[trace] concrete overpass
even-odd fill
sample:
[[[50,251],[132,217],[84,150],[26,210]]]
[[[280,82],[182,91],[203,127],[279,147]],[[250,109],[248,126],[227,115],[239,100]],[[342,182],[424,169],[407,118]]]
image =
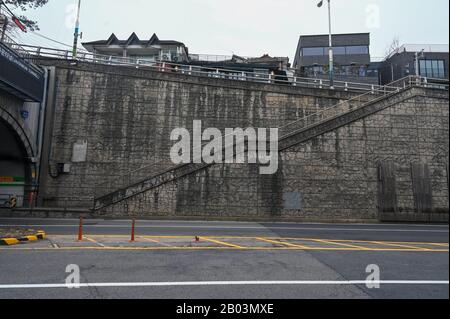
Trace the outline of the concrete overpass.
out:
[[[45,70],[27,60],[5,43],[0,43],[0,167],[0,206],[9,205],[10,198],[15,197],[17,201],[17,207],[30,206],[30,195],[37,190],[37,182],[40,166],[39,160],[40,154],[40,140],[43,127],[45,82]]]

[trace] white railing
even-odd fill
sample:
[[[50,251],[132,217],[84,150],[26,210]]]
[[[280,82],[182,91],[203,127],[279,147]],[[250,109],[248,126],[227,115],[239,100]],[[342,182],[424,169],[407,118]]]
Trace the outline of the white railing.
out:
[[[215,55],[201,54],[197,54],[191,53],[193,54],[189,54],[189,56],[190,60],[194,61],[211,62],[220,62],[232,60],[233,56],[221,55]]]
[[[266,73],[250,71],[240,71],[235,69],[213,68],[177,63],[166,61],[157,61],[127,57],[111,56],[96,54],[84,51],[79,52],[76,59],[73,59],[71,51],[67,50],[21,44],[12,44],[11,47],[24,57],[61,59],[73,61],[88,62],[102,64],[133,67],[141,69],[149,69],[161,72],[176,73],[187,75],[226,79],[229,80],[259,82],[259,83],[284,85],[324,89],[330,89],[330,81],[326,79],[299,77],[292,75],[276,75],[272,72]],[[334,89],[342,90],[369,91],[379,90],[381,86],[372,84],[341,81],[334,81]],[[293,73],[291,69],[288,73]]]

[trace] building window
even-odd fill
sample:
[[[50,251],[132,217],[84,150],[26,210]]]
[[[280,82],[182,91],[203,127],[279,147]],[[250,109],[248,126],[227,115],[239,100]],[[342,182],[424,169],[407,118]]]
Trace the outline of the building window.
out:
[[[340,46],[336,47],[333,47],[333,51],[334,55],[364,55],[369,54],[369,47],[367,46]],[[302,56],[323,56],[328,54],[329,47],[311,47],[309,48],[303,48],[302,51]]]
[[[445,65],[444,60],[421,60],[420,59],[419,64],[420,75],[424,77],[437,78],[445,78]]]
[[[346,55],[346,47],[334,47],[333,49],[333,53],[336,55]]]
[[[349,55],[358,55],[358,54],[362,55],[369,54],[369,48],[366,46],[347,46],[346,49],[346,54]]]
[[[325,55],[325,52],[323,47],[315,47],[311,48],[303,48],[302,52],[303,56],[321,56]]]

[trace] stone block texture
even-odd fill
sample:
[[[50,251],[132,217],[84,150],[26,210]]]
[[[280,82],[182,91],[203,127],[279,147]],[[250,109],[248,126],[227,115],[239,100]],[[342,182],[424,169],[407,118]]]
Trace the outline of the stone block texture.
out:
[[[395,97],[381,101],[367,112],[344,121],[338,118],[323,131],[305,140],[300,139],[280,152],[280,166],[277,174],[270,176],[259,175],[259,165],[217,164],[157,187],[97,212],[98,216],[178,217],[220,219],[251,219],[327,221],[357,220],[448,219],[448,121],[449,117],[448,92],[416,88]],[[173,166],[168,155],[171,147],[170,134],[174,128],[183,127],[191,130],[193,120],[202,120],[204,128],[215,127],[220,129],[240,127],[279,127],[351,98],[357,93],[240,82],[113,67],[86,65],[70,66],[61,64],[56,67],[56,99],[49,164],[54,177],[47,177],[47,188],[41,190],[40,196],[48,207],[91,207],[96,194],[104,194],[130,182],[130,171],[138,170],[137,177],[147,177]],[[87,162],[71,164],[74,143],[88,141]],[[70,173],[56,175],[57,163],[71,163]]]

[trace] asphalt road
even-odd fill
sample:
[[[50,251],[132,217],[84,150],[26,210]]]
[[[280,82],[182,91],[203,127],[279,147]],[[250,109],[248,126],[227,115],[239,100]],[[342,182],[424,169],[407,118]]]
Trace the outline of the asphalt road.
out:
[[[449,243],[449,225],[418,225],[396,224],[305,224],[283,223],[248,223],[226,222],[148,221],[136,221],[136,231],[138,235],[171,236],[251,236],[310,238],[356,240],[379,240],[405,242],[414,241]],[[49,234],[58,235],[76,235],[78,231],[79,220],[37,219],[10,219],[0,218],[0,227],[11,226],[29,227],[45,231]],[[114,221],[108,220],[84,220],[84,233],[92,235],[128,235],[131,230],[131,222],[123,220]]]
[[[232,250],[212,251],[159,251],[47,250],[20,250],[8,248],[0,251],[0,298],[64,298],[87,299],[104,298],[203,299],[233,299],[366,298],[449,298],[449,252],[427,252],[333,251],[236,251]],[[448,225],[347,225],[202,222],[138,221],[137,231],[143,235],[259,236],[304,237],[328,239],[382,240],[387,241],[448,243]],[[75,234],[78,224],[76,220],[52,220],[0,219],[0,225],[12,225],[43,229],[51,235]],[[88,220],[84,232],[93,234],[124,235],[130,231],[129,221],[114,221]],[[31,288],[24,285],[64,284],[67,275],[66,268],[70,264],[78,265],[81,270],[81,283],[88,283],[93,286],[76,289],[36,287]],[[348,281],[363,281],[367,279],[366,269],[369,264],[379,266],[382,284],[379,289],[370,289],[364,284],[348,284]],[[402,283],[386,284],[385,281],[402,281]],[[5,285],[20,285],[12,290]],[[125,282],[136,285],[122,287]],[[324,281],[333,281],[328,284],[318,284]],[[97,283],[110,285],[104,288]],[[416,281],[428,281],[421,284]]]

